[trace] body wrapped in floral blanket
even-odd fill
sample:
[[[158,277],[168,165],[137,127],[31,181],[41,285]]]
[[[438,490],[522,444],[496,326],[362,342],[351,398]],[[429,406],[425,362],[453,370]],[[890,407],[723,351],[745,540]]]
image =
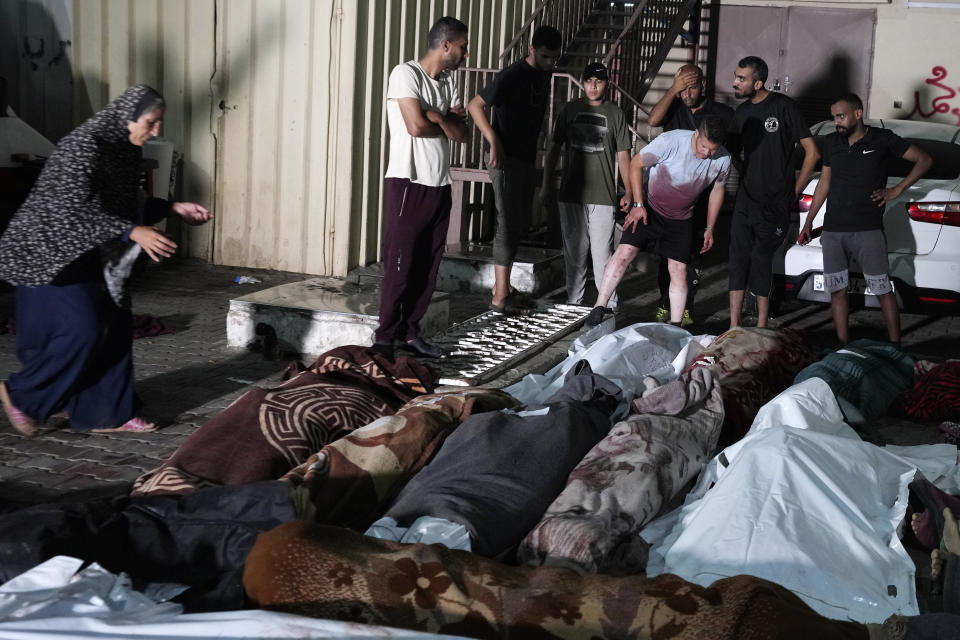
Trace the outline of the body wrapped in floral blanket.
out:
[[[482,638],[524,637],[565,638],[630,638],[738,640],[769,638],[808,640],[868,640],[868,626],[821,617],[788,590],[764,580],[744,575],[720,580],[706,589],[668,574],[649,579],[641,576],[615,577],[602,575],[582,576],[568,569],[512,567],[468,552],[447,549],[441,545],[403,544],[367,537],[346,529],[293,521],[260,535],[248,558],[243,576],[246,593],[260,607],[317,617],[388,625],[417,630]]]

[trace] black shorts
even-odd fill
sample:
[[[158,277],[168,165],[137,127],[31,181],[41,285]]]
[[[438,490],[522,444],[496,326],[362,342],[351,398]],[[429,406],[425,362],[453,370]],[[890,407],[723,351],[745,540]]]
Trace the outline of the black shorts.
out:
[[[768,297],[772,291],[772,272],[774,253],[790,237],[791,229],[790,197],[785,197],[781,200],[762,203],[752,200],[741,187],[738,192],[731,222],[731,236],[728,265],[729,290],[749,290],[759,296]]]
[[[636,231],[631,231],[629,227],[625,225],[623,229],[620,242],[634,246],[643,251],[648,251],[669,259],[685,264],[689,264],[693,240],[693,218],[679,220],[664,217],[647,205],[647,225],[639,221],[636,226]]]

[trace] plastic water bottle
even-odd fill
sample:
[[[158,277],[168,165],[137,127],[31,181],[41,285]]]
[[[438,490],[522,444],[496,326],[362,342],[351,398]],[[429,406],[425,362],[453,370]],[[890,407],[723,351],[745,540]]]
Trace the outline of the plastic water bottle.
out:
[[[239,276],[236,276],[234,282],[238,284],[257,284],[262,281],[258,279],[250,276],[243,275]]]

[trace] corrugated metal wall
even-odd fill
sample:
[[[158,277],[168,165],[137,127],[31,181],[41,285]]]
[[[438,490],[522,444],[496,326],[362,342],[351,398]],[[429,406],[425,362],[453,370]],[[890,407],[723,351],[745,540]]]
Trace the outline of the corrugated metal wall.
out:
[[[379,260],[382,181],[388,148],[384,97],[387,77],[394,64],[422,55],[430,25],[441,15],[454,15],[471,26],[469,65],[499,66],[498,54],[535,7],[535,0],[362,1],[320,0],[221,0],[218,4],[218,68],[214,80],[225,106],[218,128],[218,226],[215,256],[216,262],[342,276],[352,267]]]
[[[135,2],[131,0],[73,0],[73,32],[74,122],[79,123],[134,83],[145,82],[158,89],[168,102],[162,133],[184,157],[180,196],[212,207],[215,146],[210,127],[211,115],[210,80],[214,67],[214,0],[164,0],[157,2]],[[181,250],[188,255],[206,258],[211,257],[213,226],[189,228],[181,239]]]
[[[387,147],[384,95],[388,74],[395,64],[422,55],[430,25],[439,17],[452,14],[470,26],[469,66],[499,67],[499,53],[538,4],[537,0],[166,0],[148,3],[130,0],[74,0],[74,118],[78,123],[134,82],[149,82],[169,99],[163,132],[185,156],[184,197],[215,205],[215,223],[190,231],[185,245],[188,255],[210,258],[218,263],[341,276],[355,265],[377,261],[379,252],[382,183]]]

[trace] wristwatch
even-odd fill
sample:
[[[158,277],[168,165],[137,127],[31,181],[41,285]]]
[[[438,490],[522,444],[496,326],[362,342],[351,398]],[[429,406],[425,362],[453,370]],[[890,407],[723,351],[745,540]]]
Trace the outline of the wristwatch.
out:
[[[643,202],[639,202],[635,201],[631,203],[631,209],[636,208],[644,208]]]

